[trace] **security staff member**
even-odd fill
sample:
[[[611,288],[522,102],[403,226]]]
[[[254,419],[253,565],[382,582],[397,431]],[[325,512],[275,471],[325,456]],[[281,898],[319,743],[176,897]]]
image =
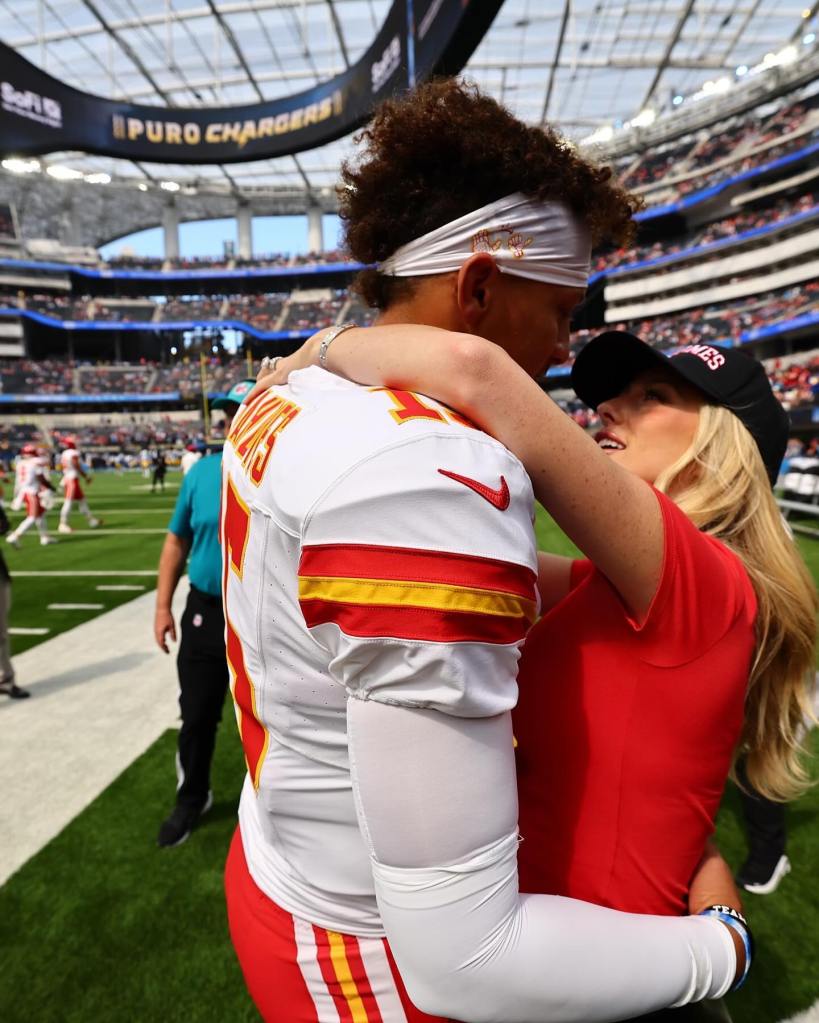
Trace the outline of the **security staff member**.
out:
[[[160,847],[177,846],[186,840],[199,817],[211,807],[210,768],[228,680],[221,594],[221,555],[218,532],[221,485],[221,451],[204,457],[185,475],[160,558],[158,574],[154,634],[158,646],[168,654],[167,636],[176,641],[177,635],[171,607],[173,595],[190,554],[188,568],[190,590],[181,625],[177,662],[180,690],[179,701],[182,722],[178,738],[176,806],[160,827],[157,840]],[[211,408],[225,411],[225,434],[239,405],[256,381],[247,380],[237,383],[225,397],[213,401]]]

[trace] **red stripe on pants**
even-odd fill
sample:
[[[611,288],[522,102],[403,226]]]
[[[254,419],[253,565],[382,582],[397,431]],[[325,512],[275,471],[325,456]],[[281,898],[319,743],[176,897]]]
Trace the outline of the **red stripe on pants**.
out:
[[[318,951],[318,960],[323,978],[333,998],[341,1023],[355,1023],[349,1003],[341,990],[331,958],[329,942],[326,930],[314,925],[313,930]]]
[[[249,873],[238,826],[232,839],[225,870],[225,884],[230,935],[251,997],[265,1023],[318,1023],[316,1008],[299,963],[293,916],[268,898],[256,885]],[[352,977],[368,1015],[368,1023],[397,1023],[380,1014],[358,947],[358,938],[343,934],[344,945]],[[329,953],[329,941],[326,930],[313,926],[312,930],[317,942],[318,966],[326,983],[324,994],[331,994],[342,1021],[351,1020],[349,1004],[341,991]],[[408,1023],[451,1023],[447,1020],[420,1012],[409,1000],[385,940],[384,943],[399,999]],[[341,1014],[336,992],[343,1000],[345,1014]],[[322,945],[326,951],[326,958],[323,963]]]

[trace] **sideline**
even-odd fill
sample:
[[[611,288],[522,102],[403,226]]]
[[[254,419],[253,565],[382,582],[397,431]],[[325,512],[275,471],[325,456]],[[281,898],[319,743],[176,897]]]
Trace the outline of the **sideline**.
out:
[[[805,1011],[787,1019],[782,1023],[819,1023],[819,998],[817,1001]]]
[[[0,886],[87,806],[167,729],[176,725],[178,714],[175,656],[164,655],[154,644],[152,633],[155,593],[149,592],[35,646],[13,659],[18,683],[32,692],[30,700],[0,701],[0,777],[4,779],[0,829]],[[184,576],[174,598],[174,613],[178,623],[189,586]]]

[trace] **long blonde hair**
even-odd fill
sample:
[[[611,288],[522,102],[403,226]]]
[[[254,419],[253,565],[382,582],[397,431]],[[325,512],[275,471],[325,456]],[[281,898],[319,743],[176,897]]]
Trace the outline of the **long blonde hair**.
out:
[[[698,427],[691,447],[655,481],[655,487],[670,496],[700,530],[720,540],[741,558],[757,596],[756,647],[747,690],[743,728],[737,754],[745,757],[747,777],[754,789],[773,800],[789,800],[801,793],[811,783],[804,762],[803,739],[806,719],[815,721],[811,698],[814,670],[817,598],[813,581],[794,543],[784,525],[758,449],[750,433],[735,415],[721,406],[704,405],[700,412]]]

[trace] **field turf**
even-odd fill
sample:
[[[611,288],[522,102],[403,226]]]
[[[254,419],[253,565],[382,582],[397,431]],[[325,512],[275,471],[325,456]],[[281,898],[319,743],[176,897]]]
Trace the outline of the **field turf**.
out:
[[[86,519],[74,511],[69,524],[77,531],[68,537],[57,533],[61,494],[47,517],[50,532],[59,542],[45,547],[40,545],[36,529],[32,528],[21,538],[19,551],[2,541],[4,555],[13,578],[13,593],[10,625],[11,629],[48,628],[46,635],[12,635],[12,649],[15,654],[131,599],[145,591],[97,589],[101,586],[141,586],[148,590],[155,587],[155,573],[166,527],[170,518],[181,478],[179,473],[169,473],[165,493],[151,494],[149,482],[140,474],[130,473],[123,476],[99,473],[85,492],[92,511],[103,522],[98,530],[89,530]],[[49,610],[49,604],[102,604],[100,609]],[[12,526],[16,526],[25,513],[8,511]]]
[[[156,828],[173,800],[175,732],[167,732],[0,890],[0,1020],[5,1023],[113,1023],[125,1019],[145,1023],[244,1023],[258,1018],[248,999],[229,943],[222,892],[222,867],[235,822],[235,813],[244,767],[231,713],[227,710],[216,749],[213,778],[216,803],[190,840],[177,849],[159,850],[155,845]],[[746,988],[729,1000],[735,1023],[774,1023],[808,1007],[819,998],[817,865],[819,861],[819,790],[814,790],[788,810],[789,852],[794,869],[774,896],[745,898],[758,942],[758,959]],[[135,571],[155,568],[162,534],[121,535],[68,536],[62,544],[42,549],[28,536],[21,552],[10,551],[11,571]],[[14,622],[24,626],[47,620],[53,634],[101,611],[47,612],[47,602],[103,603],[107,609],[135,595],[130,592],[96,591],[99,582],[153,584],[153,577],[18,577],[15,582]],[[88,497],[110,525],[164,529],[176,489],[162,496],[130,488],[144,484],[140,476],[98,477]],[[733,868],[740,866],[745,850],[736,792],[729,787],[719,819],[718,842]],[[541,512],[537,525],[542,547],[571,554],[569,543]],[[819,542],[800,541],[815,575],[819,567]],[[41,638],[14,637],[15,651]],[[813,750],[819,754],[819,733],[814,733]]]

